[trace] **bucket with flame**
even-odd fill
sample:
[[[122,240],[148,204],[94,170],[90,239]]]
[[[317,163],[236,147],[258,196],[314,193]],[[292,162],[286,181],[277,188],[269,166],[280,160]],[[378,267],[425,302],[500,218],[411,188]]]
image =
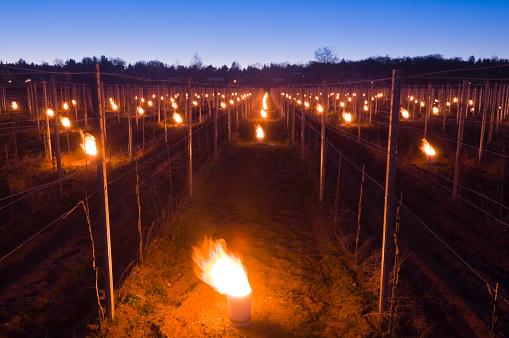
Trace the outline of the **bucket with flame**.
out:
[[[422,139],[422,145],[420,148],[426,155],[426,164],[434,164],[435,160],[435,157],[436,153],[434,149],[429,143],[426,139]]]
[[[214,241],[206,237],[201,246],[193,247],[194,271],[199,278],[211,286],[220,293],[228,296],[228,311],[230,324],[235,327],[248,327],[251,323],[251,288],[248,281],[246,270],[242,263],[241,259],[236,255],[227,251],[226,246],[226,242],[222,239]]]
[[[258,143],[263,143],[264,136],[264,132],[261,126],[259,125],[256,126],[256,131]]]

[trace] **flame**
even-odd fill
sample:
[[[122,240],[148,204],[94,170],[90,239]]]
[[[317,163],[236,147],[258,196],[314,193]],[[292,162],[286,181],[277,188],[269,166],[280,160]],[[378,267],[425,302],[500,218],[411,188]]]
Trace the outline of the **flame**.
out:
[[[61,120],[62,125],[65,127],[70,127],[71,125],[70,121],[68,117],[62,117]]]
[[[198,102],[197,101],[193,101],[192,104],[196,106],[198,105]]]
[[[153,105],[152,101],[148,101],[148,105],[151,107]]]
[[[428,155],[435,155],[436,153],[434,149],[429,143],[426,139],[422,139],[423,142],[421,147],[420,148],[422,151]]]
[[[368,111],[369,109],[370,108],[366,105],[364,105],[363,109],[365,110],[363,111]]]
[[[266,99],[267,101],[268,93],[265,93],[265,94],[262,101],[263,109],[265,110],[269,109],[267,107]]]
[[[352,121],[352,117],[350,113],[344,113],[343,112],[342,117],[345,119],[346,123],[350,123]]]
[[[318,104],[317,106],[317,110],[320,114],[321,113],[323,112],[323,108],[322,105]]]
[[[436,115],[439,113],[439,108],[437,107],[433,107],[432,110],[433,114]]]
[[[76,100],[74,99],[71,101],[73,105],[76,105]]]
[[[241,297],[251,294],[251,289],[247,277],[247,273],[240,258],[232,253],[229,253],[226,249],[226,242],[222,239],[214,241],[210,238],[206,238],[200,247],[193,247],[193,253],[192,257],[195,263],[194,269],[197,276],[199,278],[211,286],[220,293],[235,297]]]
[[[234,101],[230,99],[229,102],[232,106],[234,103]]]
[[[225,108],[226,106],[227,105],[223,102],[220,103],[222,104],[220,104],[222,108]]]
[[[171,104],[174,109],[177,109],[178,107],[178,105],[174,102]]]
[[[179,114],[175,112],[173,115],[174,120],[178,123],[177,124],[183,123],[182,122],[182,118]]]
[[[67,102],[66,102],[63,103],[63,107],[66,111],[69,107]]]
[[[409,114],[408,110],[404,109],[402,109],[401,113],[404,118],[407,119],[409,118]]]
[[[257,124],[256,129],[257,138],[264,138],[264,132],[261,126]]]
[[[18,105],[16,101],[12,101],[12,107],[13,109],[17,109],[18,107]]]
[[[144,113],[144,111],[142,107],[138,107],[138,113],[141,115],[145,114]]]
[[[267,112],[263,109],[262,108],[261,113],[262,118],[267,118]]]
[[[97,150],[96,146],[95,137],[92,135],[87,133],[83,133],[80,129],[80,133],[82,138],[82,142],[81,146],[84,150],[86,154],[93,155],[97,155]]]
[[[345,103],[344,102],[340,102],[340,106],[343,107],[345,106]]]
[[[47,109],[47,115],[50,117],[54,116],[54,111],[51,109]]]
[[[307,102],[304,102],[305,107],[308,108],[309,108],[309,102],[305,101]]]

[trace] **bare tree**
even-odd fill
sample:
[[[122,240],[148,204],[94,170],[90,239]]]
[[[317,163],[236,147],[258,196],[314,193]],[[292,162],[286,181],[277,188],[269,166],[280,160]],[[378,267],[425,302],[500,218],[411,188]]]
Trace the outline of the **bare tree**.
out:
[[[202,69],[203,67],[203,63],[202,59],[196,51],[193,55],[191,62],[191,67],[197,69]]]
[[[315,60],[320,63],[334,64],[339,62],[339,58],[336,52],[333,48],[326,46],[325,47],[321,47],[315,50],[314,52]]]

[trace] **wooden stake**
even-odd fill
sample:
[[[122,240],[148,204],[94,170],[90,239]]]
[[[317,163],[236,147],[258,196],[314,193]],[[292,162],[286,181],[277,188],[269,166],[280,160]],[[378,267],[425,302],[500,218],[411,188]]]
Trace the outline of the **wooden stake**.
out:
[[[479,152],[478,157],[478,161],[479,165],[482,162],[483,158],[483,150],[485,133],[486,121],[487,109],[488,103],[488,99],[487,95],[485,95],[482,110],[482,121],[480,139]],[[487,94],[489,91],[489,82],[486,82],[486,88],[485,93]]]
[[[141,207],[140,198],[139,181],[139,177],[137,161],[135,162],[136,174],[136,191],[138,210],[138,221],[139,243],[139,258],[142,263],[143,260],[143,239],[141,225],[142,227],[141,220]]]
[[[453,200],[456,200],[458,191],[458,185],[460,168],[459,165],[459,159],[461,152],[462,143],[464,126],[464,122],[467,110],[468,110],[468,98],[470,87],[467,80],[463,80],[463,100],[459,120],[457,143],[454,174],[453,185],[453,192],[452,196]]]
[[[319,198],[319,202],[323,204],[324,198],[325,172],[325,146],[326,138],[325,134],[326,130],[326,113],[329,109],[329,104],[328,99],[324,100],[324,105],[322,114],[321,127],[321,146],[320,150],[321,154],[320,169],[320,179]],[[329,93],[328,85],[324,81],[324,88],[323,93],[324,97],[328,97],[328,91]]]
[[[338,169],[337,184],[336,193],[335,202],[334,219],[336,220],[338,214],[339,204],[340,183],[341,164],[342,158],[342,151],[340,150],[339,154],[338,165]]]
[[[188,181],[189,197],[193,198],[193,171],[192,162],[193,158],[192,153],[192,120],[191,97],[191,78],[187,78],[187,93],[188,93],[186,101],[187,125],[188,129],[188,133],[187,137],[188,141]]]
[[[400,253],[399,249],[398,244],[400,225],[400,210],[402,205],[403,193],[402,191],[401,194],[399,204],[397,208],[396,215],[395,230],[394,235],[395,253],[394,258],[393,279],[392,290],[390,310],[389,322],[389,326],[388,330],[390,335],[392,332],[392,323],[394,311],[395,299],[396,298],[395,294],[397,285],[399,281],[399,274],[401,266],[401,262]]]
[[[55,78],[52,78],[51,81],[53,95],[52,99],[54,108],[54,126],[55,142],[56,148],[57,168],[59,184],[59,197],[62,198],[63,196],[63,185],[62,174],[61,151],[60,146],[59,123],[59,116],[58,109],[57,94],[55,82]]]
[[[385,195],[384,223],[382,252],[381,279],[380,286],[380,294],[379,311],[380,315],[387,311],[388,305],[388,285],[390,269],[390,259],[392,246],[392,242],[391,238],[393,234],[394,224],[395,223],[393,206],[394,204],[394,192],[396,164],[396,152],[398,136],[399,105],[400,103],[400,85],[399,70],[394,69],[392,74],[391,103],[391,109],[389,135],[387,157],[387,165]]]
[[[218,156],[218,108],[219,110],[218,103],[218,94],[217,83],[215,83],[214,86],[214,94],[213,98],[214,108],[214,158],[217,162]]]
[[[365,165],[363,165],[362,176],[360,191],[360,195],[358,207],[358,223],[356,239],[355,256],[355,265],[359,264],[358,263],[358,249],[359,243],[360,229],[361,209],[363,190],[365,171]]]
[[[301,96],[302,103],[301,114],[301,131],[300,129],[301,135],[301,160],[304,160],[304,156],[305,150],[304,152],[305,146],[305,118],[306,114],[305,113],[305,109],[306,109],[304,105],[305,100],[304,98],[305,86],[303,83],[302,87]]]
[[[104,113],[102,109],[101,81],[100,80],[99,65],[96,63],[92,70],[96,77],[92,76],[92,88],[94,120],[95,135],[97,151],[96,157],[98,181],[98,190],[103,193],[100,199],[102,216],[101,219],[104,230],[103,244],[104,274],[106,309],[107,315],[111,321],[114,317],[114,301],[113,278],[111,252],[111,240],[110,229],[109,208],[108,193],[107,176],[105,162],[105,155],[104,132],[105,126],[104,121]]]

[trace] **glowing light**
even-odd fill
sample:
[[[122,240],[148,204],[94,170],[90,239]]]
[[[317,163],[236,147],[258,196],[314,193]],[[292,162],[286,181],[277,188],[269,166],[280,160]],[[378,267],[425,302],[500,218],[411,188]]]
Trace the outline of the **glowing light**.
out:
[[[401,113],[403,117],[403,118],[407,119],[409,118],[409,114],[408,110],[404,109],[403,110],[402,108]]]
[[[69,128],[71,125],[70,121],[68,117],[62,117],[61,120],[62,125],[65,127]]]
[[[142,103],[146,101],[145,100],[144,98],[141,98],[141,101]]]
[[[423,107],[424,107],[425,103],[422,101],[421,100],[420,106]]]
[[[178,105],[174,102],[170,105],[175,109],[179,108],[178,107]]]
[[[267,112],[263,109],[262,108],[261,113],[262,118],[267,118]]]
[[[182,122],[182,118],[179,114],[175,112],[173,115],[174,120],[178,123],[176,124],[181,124]]]
[[[307,102],[304,102],[305,107],[308,108],[309,108],[310,105],[309,102],[305,101]]]
[[[11,105],[13,109],[17,109],[18,107],[18,105],[16,101],[12,101]]]
[[[147,102],[150,107],[152,107],[153,104],[152,101],[149,101]]]
[[[80,132],[82,139],[81,147],[84,149],[85,153],[92,156],[97,155],[97,150],[96,146],[95,137],[92,135],[87,133],[83,133],[80,129]]]
[[[197,101],[193,101],[192,103],[195,107],[196,105],[197,107],[198,103]]]
[[[474,104],[473,100],[469,100],[469,105],[473,105]]]
[[[234,101],[230,99],[229,101],[230,105],[233,105],[234,103]]]
[[[76,105],[76,100],[74,99],[71,101],[73,105]]]
[[[320,114],[321,113],[323,112],[323,108],[319,103],[317,106],[317,110]]]
[[[450,102],[446,102],[446,105],[449,106],[452,104]]]
[[[63,103],[63,107],[66,111],[69,107],[67,102],[66,102]]]
[[[162,95],[160,98],[161,101],[164,101],[164,97]]]
[[[220,103],[222,104],[220,104],[222,108],[225,108],[226,106],[227,105],[223,102]]]
[[[301,100],[297,100],[297,102],[300,106],[302,103],[302,101]]]
[[[351,122],[352,121],[352,117],[350,113],[346,113],[346,112],[342,114],[343,119],[344,119],[347,124]]]
[[[53,117],[54,115],[54,111],[51,109],[47,109],[47,112],[46,112],[48,116]]]
[[[267,107],[267,103],[266,103],[268,95],[268,93],[265,93],[263,98],[262,101],[262,105],[264,110],[265,110],[269,109]]]
[[[432,110],[433,114],[436,115],[439,113],[439,108],[437,107],[433,107]]]
[[[369,109],[370,108],[366,105],[364,105],[363,109],[365,110],[363,111],[368,111]]]
[[[454,97],[453,100],[454,103],[458,102],[458,98],[456,97]]]
[[[344,102],[340,102],[340,105],[341,107],[345,107],[345,103]]]
[[[137,109],[139,114],[142,115],[144,114],[144,111],[142,107],[138,107],[138,109]]]
[[[436,153],[434,149],[429,143],[426,139],[422,139],[422,146],[419,148],[427,155],[435,155]]]
[[[256,130],[257,138],[259,139],[263,139],[264,137],[264,132],[261,126],[259,125],[256,126]]]
[[[348,102],[351,102],[352,100],[352,98],[350,97],[348,97]]]
[[[410,101],[412,101],[414,100],[414,96],[410,96],[409,100],[410,98]]]
[[[219,293],[235,297],[242,297],[251,294],[251,289],[247,277],[247,273],[240,258],[234,254],[227,251],[226,246],[226,242],[222,239],[214,241],[207,237],[200,247],[193,247],[193,258],[195,265],[194,270],[198,278],[199,278],[212,287]]]

